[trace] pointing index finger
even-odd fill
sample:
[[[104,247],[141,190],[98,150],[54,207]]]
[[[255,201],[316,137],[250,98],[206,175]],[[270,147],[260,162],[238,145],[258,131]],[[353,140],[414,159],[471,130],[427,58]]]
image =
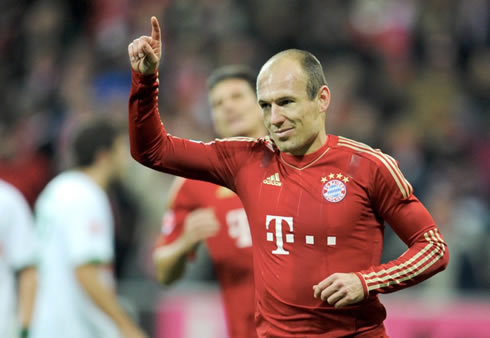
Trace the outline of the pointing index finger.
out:
[[[161,41],[161,32],[159,23],[156,17],[152,15],[151,20],[152,27],[152,31],[151,35],[153,40]]]

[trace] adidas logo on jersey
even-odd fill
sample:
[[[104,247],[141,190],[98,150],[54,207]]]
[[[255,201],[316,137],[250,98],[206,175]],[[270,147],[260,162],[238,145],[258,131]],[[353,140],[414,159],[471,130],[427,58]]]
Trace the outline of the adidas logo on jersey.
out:
[[[275,174],[265,179],[264,179],[263,183],[266,184],[277,186],[281,186],[282,184],[281,180],[280,182],[279,174],[277,173],[275,173]]]

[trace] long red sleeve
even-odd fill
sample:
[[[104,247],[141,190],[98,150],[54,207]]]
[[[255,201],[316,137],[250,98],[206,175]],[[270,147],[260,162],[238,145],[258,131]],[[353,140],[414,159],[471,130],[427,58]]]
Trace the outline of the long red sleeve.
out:
[[[390,293],[418,283],[445,269],[449,260],[449,254],[447,246],[430,214],[419,200],[413,195],[412,188],[402,175],[396,162],[385,154],[386,161],[391,161],[390,167],[392,171],[387,170],[388,166],[380,165],[375,175],[377,183],[372,192],[373,200],[380,215],[407,245],[408,249],[398,258],[385,264],[377,265],[361,271],[358,274],[363,282],[366,293]]]
[[[449,257],[447,246],[437,228],[433,226],[417,233],[413,237],[410,242],[408,250],[400,257],[385,264],[371,267],[358,273],[362,278],[364,284],[365,292],[370,294],[375,293],[390,293],[416,284],[445,269],[448,263]]]
[[[249,146],[249,142],[240,142],[240,139],[228,140],[218,140],[207,143],[191,141],[173,136],[167,133],[161,121],[158,106],[158,83],[157,74],[147,75],[132,71],[132,83],[129,100],[129,129],[131,156],[140,163],[156,170],[183,177],[208,181],[213,183],[227,186],[233,189],[235,185],[233,179],[235,172],[241,167],[237,161],[239,152],[246,152]],[[228,143],[233,143],[232,147]]]

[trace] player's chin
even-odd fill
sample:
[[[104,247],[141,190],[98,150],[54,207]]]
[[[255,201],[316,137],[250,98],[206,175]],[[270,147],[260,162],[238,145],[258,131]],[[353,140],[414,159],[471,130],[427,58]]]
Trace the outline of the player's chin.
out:
[[[295,148],[294,143],[288,138],[285,139],[275,138],[275,140],[274,140],[277,146],[281,152],[285,152],[287,153],[294,152]]]
[[[224,133],[224,137],[226,138],[231,137],[238,137],[247,135],[247,129],[245,128],[233,126],[229,126],[225,129],[226,131],[226,133]]]

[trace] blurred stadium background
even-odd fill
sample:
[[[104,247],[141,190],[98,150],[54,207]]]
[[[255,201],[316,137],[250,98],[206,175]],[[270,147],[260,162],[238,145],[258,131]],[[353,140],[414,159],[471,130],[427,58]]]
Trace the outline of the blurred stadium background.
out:
[[[164,28],[164,59],[160,72],[160,106],[163,119],[172,134],[202,140],[214,139],[206,96],[205,79],[216,66],[233,63],[245,63],[257,68],[275,52],[288,48],[305,48],[317,55],[323,64],[333,97],[327,120],[327,131],[356,139],[382,149],[396,158],[418,196],[431,211],[450,247],[451,260],[447,271],[418,286],[397,294],[382,296],[388,310],[388,332],[394,337],[489,337],[490,309],[490,2],[486,0],[334,0],[1,0],[0,5],[0,176],[18,187],[32,204],[46,182],[69,163],[66,150],[73,127],[90,116],[103,115],[124,122],[127,116],[127,98],[130,82],[127,44],[150,30],[149,17],[156,14]],[[182,283],[173,288],[160,287],[153,281],[150,250],[159,230],[168,188],[173,178],[141,167],[133,162],[125,179],[113,186],[111,192],[116,220],[116,271],[121,296],[151,337],[223,337],[222,312],[212,270],[203,249]],[[387,229],[384,259],[393,258],[405,250],[404,245]]]

